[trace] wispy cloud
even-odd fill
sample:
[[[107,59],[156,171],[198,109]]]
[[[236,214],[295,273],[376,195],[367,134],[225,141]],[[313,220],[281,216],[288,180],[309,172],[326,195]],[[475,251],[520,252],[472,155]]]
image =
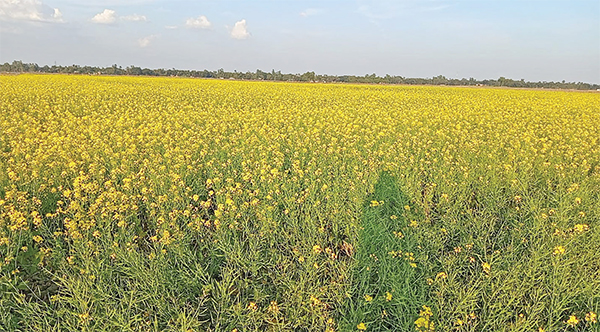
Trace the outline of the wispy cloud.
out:
[[[126,21],[140,22],[144,22],[148,20],[147,19],[146,16],[142,15],[135,14],[131,15],[123,16],[119,19]]]
[[[364,15],[364,16],[373,21],[392,19],[404,14],[408,14],[421,11],[439,11],[451,7],[447,0],[431,0],[427,1],[409,0],[405,0],[401,1],[397,0],[357,0],[358,5],[357,12]]]
[[[100,24],[114,24],[117,20],[133,22],[143,22],[147,21],[147,16],[135,14],[123,16],[118,16],[115,10],[109,9],[104,9],[104,11],[95,15],[91,20],[92,22]]]
[[[138,40],[138,45],[142,48],[148,47],[154,39],[155,39],[160,35],[149,35]]]
[[[442,5],[425,6],[419,9],[422,11],[438,11],[446,9],[451,7],[451,5],[449,4],[440,4]]]
[[[208,29],[212,26],[212,23],[208,20],[206,16],[202,15],[198,16],[200,17],[194,18],[188,18],[186,21],[185,26],[189,28],[193,28]]]
[[[0,0],[0,20],[9,21],[29,21],[40,22],[59,23],[64,22],[63,19],[62,14],[58,8],[51,8],[40,1],[36,0]]]
[[[7,34],[20,34],[24,31],[21,28],[13,26],[5,25],[0,25],[0,33]]]
[[[240,39],[240,40],[249,38],[250,34],[247,29],[246,25],[246,21],[247,20],[243,19],[235,23],[234,27],[232,28],[230,32],[230,36],[235,39]]]
[[[156,2],[156,0],[87,0],[83,1],[79,0],[61,0],[61,2],[66,4],[73,5],[93,7],[100,7],[104,6],[109,7],[125,7],[137,5],[143,5],[151,3]]]
[[[307,17],[317,15],[322,13],[323,12],[321,9],[309,8],[299,13],[300,16],[303,17]]]

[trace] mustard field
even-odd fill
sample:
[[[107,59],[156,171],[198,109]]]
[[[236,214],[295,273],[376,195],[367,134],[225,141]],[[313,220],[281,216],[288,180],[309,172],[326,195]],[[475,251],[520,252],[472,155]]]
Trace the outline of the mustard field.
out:
[[[600,293],[600,93],[468,88],[305,84],[162,78],[100,77],[47,75],[0,76],[0,331],[537,331],[599,331]]]

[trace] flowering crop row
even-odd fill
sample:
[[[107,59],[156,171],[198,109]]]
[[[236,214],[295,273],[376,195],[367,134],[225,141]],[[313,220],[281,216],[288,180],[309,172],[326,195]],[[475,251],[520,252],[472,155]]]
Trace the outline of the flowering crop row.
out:
[[[405,312],[421,328],[443,330],[551,330],[588,328],[600,306],[600,95],[589,93],[431,87],[399,87],[239,82],[192,79],[21,75],[0,77],[0,295],[0,328],[35,330],[188,330],[192,331],[297,330],[377,329],[376,321],[343,321],[353,283],[363,209],[385,208],[387,200],[364,205],[383,171],[391,173],[410,200],[392,236],[399,241],[415,241],[414,253],[391,248],[395,261],[419,272],[413,275],[428,289],[423,308]],[[402,300],[392,289],[382,289],[367,302],[399,307]],[[393,318],[379,313],[368,316],[379,321]]]

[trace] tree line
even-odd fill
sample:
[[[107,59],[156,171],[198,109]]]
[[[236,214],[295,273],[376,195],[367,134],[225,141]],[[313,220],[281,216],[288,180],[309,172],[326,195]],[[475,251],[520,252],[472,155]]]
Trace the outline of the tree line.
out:
[[[20,60],[9,63],[0,64],[0,72],[11,73],[51,73],[97,75],[163,76],[176,77],[210,78],[225,79],[250,80],[309,82],[338,83],[398,84],[423,85],[474,86],[513,87],[522,88],[540,88],[561,89],[594,90],[600,89],[600,85],[581,82],[549,82],[545,81],[531,82],[523,80],[516,80],[505,78],[478,80],[473,78],[465,79],[447,78],[441,75],[430,78],[414,78],[386,75],[381,77],[374,74],[361,76],[351,75],[321,75],[311,71],[302,74],[284,73],[277,71],[266,72],[261,70],[242,72],[235,71],[229,72],[219,69],[215,71],[203,70],[157,69],[142,68],[133,65],[123,68],[115,64],[109,67],[84,66],[76,65],[67,66],[57,65],[47,66],[49,65],[40,66],[35,63],[24,63]]]

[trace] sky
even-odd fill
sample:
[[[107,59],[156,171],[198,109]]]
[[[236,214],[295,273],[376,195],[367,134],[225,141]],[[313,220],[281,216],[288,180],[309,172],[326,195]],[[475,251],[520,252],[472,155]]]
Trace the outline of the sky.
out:
[[[132,65],[140,67],[238,71],[279,70],[284,73],[301,73],[313,71],[319,74],[344,75],[387,74],[408,77],[431,77],[441,75],[451,78],[495,79],[501,77],[531,81],[558,81],[600,83],[600,0],[594,0],[244,0],[168,0],[0,0],[0,62],[20,61],[41,64],[110,66],[116,64],[125,67]]]

